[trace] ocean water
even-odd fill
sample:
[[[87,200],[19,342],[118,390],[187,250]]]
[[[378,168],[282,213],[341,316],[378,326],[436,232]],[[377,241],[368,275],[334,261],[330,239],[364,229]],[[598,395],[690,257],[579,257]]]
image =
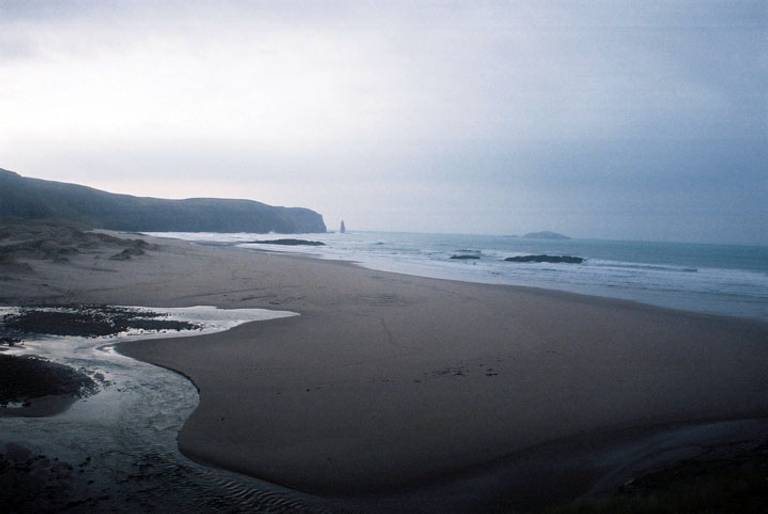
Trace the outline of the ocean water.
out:
[[[205,242],[232,243],[245,248],[310,254],[321,258],[353,261],[371,269],[472,282],[529,286],[637,301],[658,306],[708,313],[768,320],[768,246],[754,246],[599,240],[542,240],[500,236],[374,232],[285,235],[200,233],[157,233],[153,235]],[[515,263],[503,261],[505,257],[532,254],[568,255],[586,258],[583,264]],[[317,247],[250,244],[247,241],[272,239],[284,237],[307,239],[324,242],[327,246]],[[460,254],[477,255],[477,260],[451,260],[451,256]]]

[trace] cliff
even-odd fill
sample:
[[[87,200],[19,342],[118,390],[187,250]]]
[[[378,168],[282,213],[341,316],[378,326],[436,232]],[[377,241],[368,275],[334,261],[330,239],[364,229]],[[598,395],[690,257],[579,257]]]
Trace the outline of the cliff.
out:
[[[311,209],[278,207],[250,200],[202,198],[174,200],[115,194],[79,185],[23,177],[16,173],[0,169],[0,217],[10,217],[23,219],[43,219],[66,220],[81,222],[96,228],[130,231],[220,232],[291,233],[325,232],[326,228],[322,216]]]

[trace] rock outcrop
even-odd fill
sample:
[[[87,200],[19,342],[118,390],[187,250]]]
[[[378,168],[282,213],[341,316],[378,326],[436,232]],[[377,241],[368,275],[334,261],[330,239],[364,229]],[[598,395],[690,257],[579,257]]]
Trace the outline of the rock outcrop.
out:
[[[236,244],[268,244],[272,245],[295,246],[325,246],[325,243],[318,241],[305,240],[301,239],[297,239],[283,238],[285,239],[263,240],[258,240],[243,242],[244,243],[239,242]]]
[[[539,255],[538,255],[527,255],[523,256],[510,257],[503,259],[507,262],[530,263],[561,263],[578,264],[583,263],[585,259],[580,257],[570,256]]]

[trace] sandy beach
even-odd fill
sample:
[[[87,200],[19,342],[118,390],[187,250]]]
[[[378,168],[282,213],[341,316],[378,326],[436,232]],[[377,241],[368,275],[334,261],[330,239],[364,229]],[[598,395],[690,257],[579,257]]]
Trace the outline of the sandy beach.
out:
[[[126,355],[175,370],[190,378],[200,390],[200,404],[179,435],[180,450],[195,460],[241,472],[302,491],[350,500],[386,511],[439,496],[468,511],[524,489],[531,504],[588,492],[610,467],[589,459],[603,446],[684,428],[768,416],[768,326],[761,322],[672,311],[633,303],[529,288],[475,284],[421,278],[363,269],[355,264],[144,237],[155,246],[145,254],[122,260],[107,260],[101,254],[73,255],[68,262],[33,261],[34,273],[10,271],[4,275],[0,303],[95,303],[173,307],[213,305],[225,308],[256,307],[295,311],[298,317],[243,325],[227,332],[206,336],[126,343],[118,349]]]

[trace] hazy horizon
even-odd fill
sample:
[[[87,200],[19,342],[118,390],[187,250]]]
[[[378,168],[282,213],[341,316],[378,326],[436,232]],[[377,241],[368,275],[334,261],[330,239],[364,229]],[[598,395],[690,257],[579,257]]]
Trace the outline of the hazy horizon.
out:
[[[60,2],[0,0],[0,166],[28,177],[70,182],[136,196],[247,198],[270,204],[307,207],[319,211],[332,231],[343,217],[350,229],[439,233],[516,234],[547,229],[580,238],[755,244],[768,245],[768,51],[768,5],[764,2],[439,2],[406,3],[310,2],[100,2],[87,0]]]

